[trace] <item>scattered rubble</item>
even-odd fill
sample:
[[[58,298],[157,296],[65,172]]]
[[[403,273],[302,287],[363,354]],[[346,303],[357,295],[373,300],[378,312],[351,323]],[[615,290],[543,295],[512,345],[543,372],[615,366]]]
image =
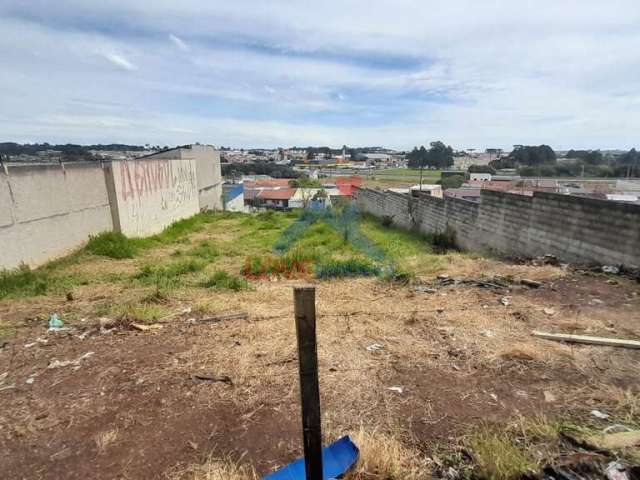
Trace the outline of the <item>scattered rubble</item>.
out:
[[[139,331],[143,331],[158,330],[163,328],[163,325],[157,323],[153,324],[148,324],[150,325],[144,324],[133,323],[132,322],[131,327],[132,328]]]
[[[536,281],[529,279],[524,278],[520,280],[520,284],[536,289],[542,287],[542,282]]]
[[[91,351],[84,354],[75,360],[71,360],[61,361],[54,359],[50,362],[47,368],[50,369],[60,368],[72,365],[76,367],[79,367],[82,360],[86,359],[94,355],[96,353]]]
[[[192,376],[195,378],[193,379],[202,380],[200,381],[219,382],[224,383],[232,386],[233,382],[231,378],[226,375],[204,374],[196,374]]]
[[[370,352],[374,352],[376,351],[384,348],[384,344],[374,343],[366,347],[366,350]]]
[[[609,414],[604,413],[598,410],[593,410],[589,413],[595,417],[601,419],[607,419],[609,418]]]

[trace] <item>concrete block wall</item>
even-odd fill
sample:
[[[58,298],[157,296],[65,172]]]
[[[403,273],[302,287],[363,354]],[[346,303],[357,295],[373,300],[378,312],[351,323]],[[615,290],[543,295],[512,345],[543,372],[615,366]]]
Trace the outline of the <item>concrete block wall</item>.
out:
[[[358,189],[357,202],[360,209],[378,217],[389,216],[395,225],[404,228],[416,228],[426,234],[445,231],[448,226],[455,231],[458,244],[466,250],[488,252],[509,256],[531,257],[551,253],[564,261],[579,264],[604,264],[640,266],[640,206],[536,191],[533,197],[486,190],[482,191],[480,204],[456,198],[441,199],[425,196],[418,198],[400,194],[369,189]]]
[[[29,164],[8,166],[0,171],[0,269],[12,269],[24,263],[33,267],[75,250],[88,240],[89,235],[115,230],[131,236],[144,236],[157,233],[173,222],[193,215],[202,210],[222,209],[222,187],[219,154],[212,146],[192,145],[171,150],[141,159],[100,163],[90,162],[63,164]]]
[[[113,229],[133,237],[141,237],[158,233],[175,221],[192,216],[200,211],[199,195],[196,176],[196,161],[192,159],[165,159],[154,156],[142,159],[113,161],[105,171],[110,198],[113,221]]]
[[[30,165],[8,166],[0,175],[0,269],[14,268],[23,263],[34,266],[70,252],[86,241],[89,235],[112,229],[112,220],[103,171],[101,163],[77,163],[58,165]]]

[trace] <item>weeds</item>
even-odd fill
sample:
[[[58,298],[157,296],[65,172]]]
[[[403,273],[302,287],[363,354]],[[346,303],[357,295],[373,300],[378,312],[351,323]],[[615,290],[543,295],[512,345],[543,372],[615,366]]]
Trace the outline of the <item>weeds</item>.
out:
[[[199,258],[208,262],[212,262],[219,256],[219,252],[216,246],[212,243],[208,241],[202,241],[199,245],[185,252],[184,255]]]
[[[286,254],[281,257],[271,255],[263,256],[251,256],[246,258],[244,267],[242,269],[242,273],[245,277],[254,278],[273,276],[282,276],[286,278],[291,278],[303,275],[309,271],[309,264],[312,258],[303,249],[297,248]]]
[[[133,241],[120,232],[104,232],[94,236],[90,236],[89,241],[85,247],[86,251],[96,255],[104,256],[116,259],[133,258],[136,254],[138,249]]]
[[[437,252],[445,253],[450,250],[456,250],[458,249],[456,241],[456,233],[454,229],[449,226],[443,231],[434,233],[434,234],[427,235],[427,239],[434,247]]]
[[[171,314],[171,311],[165,306],[155,304],[139,303],[126,303],[112,306],[108,311],[108,314],[114,317],[119,321],[125,323],[150,323],[161,319]]]
[[[475,471],[478,477],[487,480],[514,480],[537,470],[538,464],[529,453],[515,444],[514,440],[507,432],[485,427],[468,440],[468,444],[475,462]]]
[[[44,267],[33,270],[26,265],[22,265],[15,270],[0,270],[0,299],[11,296],[21,297],[44,295],[52,291],[67,291],[74,285],[87,283],[84,279],[80,277],[68,275],[54,275],[48,268]]]
[[[248,284],[246,280],[237,276],[233,275],[221,270],[218,270],[208,279],[202,282],[201,286],[208,288],[224,289],[236,291],[244,290],[248,288]]]
[[[321,279],[350,277],[361,276],[376,276],[381,273],[381,269],[369,260],[360,258],[352,258],[344,260],[330,260],[318,264],[315,269],[316,277]]]
[[[165,279],[169,281],[174,280],[180,276],[200,271],[204,268],[205,264],[201,260],[195,259],[189,259],[180,261],[164,266],[146,265],[142,267],[140,271],[135,277],[137,279],[147,283],[152,283],[161,278]]]

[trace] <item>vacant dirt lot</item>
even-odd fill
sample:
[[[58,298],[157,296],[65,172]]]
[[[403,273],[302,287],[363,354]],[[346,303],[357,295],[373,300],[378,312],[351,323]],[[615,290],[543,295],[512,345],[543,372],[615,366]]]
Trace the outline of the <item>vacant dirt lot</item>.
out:
[[[178,478],[186,466],[225,456],[265,474],[301,455],[297,364],[291,280],[254,280],[248,290],[176,288],[159,300],[163,314],[147,321],[145,331],[134,330],[127,315],[116,318],[114,305],[132,303],[149,289],[129,279],[139,266],[138,260],[111,260],[91,256],[68,269],[110,279],[72,287],[72,295],[61,294],[8,298],[0,302],[0,314],[6,334],[0,353],[0,462],[4,478]],[[506,425],[522,417],[560,419],[599,429],[613,423],[637,425],[640,415],[637,391],[640,351],[558,343],[531,337],[532,330],[633,338],[640,336],[640,286],[627,278],[572,272],[549,266],[523,266],[456,254],[439,258],[435,267],[417,277],[415,283],[430,285],[428,294],[412,285],[399,285],[373,278],[317,281],[318,330],[323,426],[326,440],[361,429],[391,434],[420,453],[435,470],[463,439],[485,423]],[[462,278],[510,277],[505,288],[485,288],[466,284],[443,285],[435,277],[442,272]],[[212,238],[221,244],[242,237],[241,230],[215,224],[193,234],[199,240]],[[66,320],[69,330],[47,332],[47,318],[55,310]],[[216,313],[247,312],[248,319],[202,322]],[[215,262],[236,273],[242,259],[224,253]],[[156,260],[172,254],[174,247],[164,247],[146,255]],[[518,284],[520,278],[538,279],[543,286],[535,290]],[[594,409],[612,417],[603,421],[589,414]]]

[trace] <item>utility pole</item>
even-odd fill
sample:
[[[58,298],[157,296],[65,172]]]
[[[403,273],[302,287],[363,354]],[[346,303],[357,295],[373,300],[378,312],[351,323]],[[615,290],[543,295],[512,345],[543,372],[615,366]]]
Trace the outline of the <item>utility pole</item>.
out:
[[[323,480],[322,451],[321,418],[319,388],[316,332],[315,287],[311,285],[294,287],[294,311],[298,349],[302,417],[304,453],[306,480]]]

